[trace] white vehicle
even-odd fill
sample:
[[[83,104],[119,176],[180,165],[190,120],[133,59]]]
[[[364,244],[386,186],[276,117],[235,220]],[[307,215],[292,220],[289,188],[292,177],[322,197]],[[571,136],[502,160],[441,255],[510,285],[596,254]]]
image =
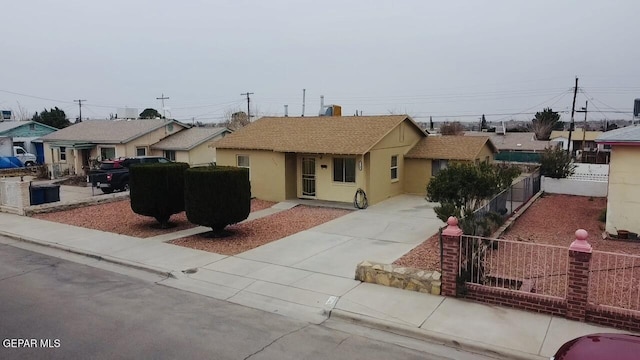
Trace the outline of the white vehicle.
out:
[[[24,166],[33,166],[37,164],[36,157],[37,156],[26,151],[23,147],[19,146],[13,146],[13,150],[14,156],[20,160]]]

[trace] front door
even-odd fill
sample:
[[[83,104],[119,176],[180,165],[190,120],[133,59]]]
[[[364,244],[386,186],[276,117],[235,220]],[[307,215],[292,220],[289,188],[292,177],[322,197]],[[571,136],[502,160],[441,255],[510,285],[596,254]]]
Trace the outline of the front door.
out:
[[[307,157],[302,157],[302,197],[316,197],[316,171],[315,158]]]

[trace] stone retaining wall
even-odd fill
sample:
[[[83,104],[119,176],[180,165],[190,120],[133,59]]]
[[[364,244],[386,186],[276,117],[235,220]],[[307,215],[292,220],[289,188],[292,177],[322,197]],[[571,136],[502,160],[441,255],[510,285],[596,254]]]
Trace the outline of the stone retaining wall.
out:
[[[357,265],[355,279],[364,282],[378,284],[408,290],[440,295],[441,285],[441,274],[437,271],[429,271],[394,265],[378,263],[369,261],[364,261]]]

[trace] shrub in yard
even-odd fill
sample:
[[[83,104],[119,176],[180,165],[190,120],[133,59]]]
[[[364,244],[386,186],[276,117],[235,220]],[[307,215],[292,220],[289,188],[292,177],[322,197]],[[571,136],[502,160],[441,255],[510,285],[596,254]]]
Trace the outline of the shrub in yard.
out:
[[[152,164],[138,164],[130,166],[129,173],[130,200],[132,210],[136,213],[145,216],[154,217],[160,224],[162,228],[168,227],[171,215],[184,211],[184,174],[189,165],[185,163],[154,163]]]
[[[544,151],[540,159],[541,165],[540,169],[541,175],[553,178],[565,178],[574,174],[576,166],[572,161],[571,156],[560,147],[547,147]]]
[[[250,213],[251,201],[251,195],[248,169],[244,168],[221,166],[211,166],[188,169],[185,174],[185,185],[184,194],[187,219],[192,223],[213,228],[211,236],[218,237],[225,236],[224,228],[228,225],[236,223],[246,219]]]

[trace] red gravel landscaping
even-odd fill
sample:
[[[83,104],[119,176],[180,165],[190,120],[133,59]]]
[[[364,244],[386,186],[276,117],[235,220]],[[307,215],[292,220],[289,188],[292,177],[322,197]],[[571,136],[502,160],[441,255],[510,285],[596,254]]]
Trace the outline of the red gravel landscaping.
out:
[[[350,210],[303,206],[299,206],[265,217],[226,227],[226,229],[234,233],[226,238],[206,238],[201,234],[191,236],[171,241],[170,243],[191,248],[227,255],[235,255],[321,224],[350,213]]]
[[[604,223],[598,220],[599,215],[606,206],[606,198],[595,198],[579,196],[547,194],[535,201],[515,222],[501,238],[515,241],[555,245],[568,247],[575,238],[575,231],[580,228],[587,230],[589,234],[588,240],[595,250],[640,255],[640,241],[632,242],[625,242],[607,239],[603,240]],[[398,265],[428,270],[440,270],[440,251],[438,234],[435,234],[393,263]]]
[[[157,222],[154,218],[138,215],[132,211],[129,200],[114,202],[49,213],[37,214],[32,217],[97,230],[143,238],[151,237],[196,227],[197,225],[190,223],[186,218],[185,211],[171,216],[170,222],[177,226],[167,229],[156,228]],[[257,211],[274,206],[274,202],[253,199],[251,203],[251,212]]]

